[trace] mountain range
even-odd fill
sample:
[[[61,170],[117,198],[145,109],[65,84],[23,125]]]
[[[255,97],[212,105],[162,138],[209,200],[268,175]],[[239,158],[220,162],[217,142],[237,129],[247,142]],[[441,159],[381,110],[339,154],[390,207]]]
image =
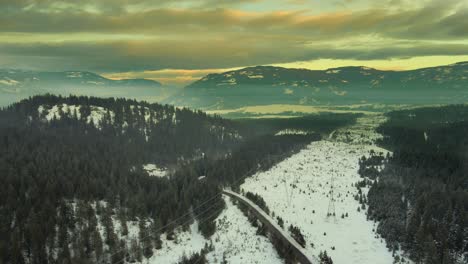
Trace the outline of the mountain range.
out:
[[[122,97],[170,104],[206,110],[236,109],[249,106],[286,105],[316,106],[321,107],[368,105],[425,105],[463,103],[468,102],[468,61],[449,65],[405,71],[397,71],[381,70],[359,66],[334,68],[323,70],[295,69],[270,66],[256,66],[222,73],[210,74],[188,85],[182,89],[162,84],[154,80],[136,79],[112,80],[91,72],[81,71],[47,72],[16,70],[0,70],[0,105],[6,105],[32,95],[48,93],[67,95],[72,94],[105,97]]]
[[[468,101],[468,62],[462,62],[444,66],[405,71],[387,71],[364,67],[345,67],[322,70],[293,69],[269,66],[257,66],[216,74],[210,74],[191,84],[177,94],[169,98],[166,102],[178,105],[183,105],[207,110],[232,109],[248,106],[280,104],[326,106],[360,104],[413,104],[417,105],[430,104],[462,103]]]
[[[156,81],[144,79],[134,79],[112,80],[91,72],[83,71],[45,72],[37,71],[32,71],[4,69],[0,71],[0,105],[5,105],[32,95],[48,93],[67,95],[69,94],[86,95],[91,95],[105,97],[126,97],[140,99],[144,99],[150,101],[159,101],[165,98],[169,95],[171,88],[163,85]]]

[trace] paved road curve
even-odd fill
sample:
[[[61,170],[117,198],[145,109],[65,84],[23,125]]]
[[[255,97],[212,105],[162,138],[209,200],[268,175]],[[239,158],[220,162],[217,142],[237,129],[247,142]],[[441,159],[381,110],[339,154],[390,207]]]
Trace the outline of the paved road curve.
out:
[[[261,222],[267,225],[271,232],[273,232],[281,238],[285,242],[291,245],[299,261],[303,264],[307,264],[318,263],[316,260],[311,257],[309,257],[301,246],[286,232],[266,213],[259,207],[250,200],[239,194],[235,192],[228,190],[223,190],[223,193],[239,201],[250,208],[255,214]]]

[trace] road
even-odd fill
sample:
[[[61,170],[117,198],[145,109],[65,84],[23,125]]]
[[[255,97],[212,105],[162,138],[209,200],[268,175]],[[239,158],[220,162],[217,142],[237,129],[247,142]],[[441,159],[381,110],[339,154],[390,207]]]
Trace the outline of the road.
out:
[[[274,233],[285,242],[289,244],[292,248],[298,260],[303,264],[307,264],[318,263],[315,259],[307,255],[305,251],[292,237],[279,226],[274,219],[273,219],[265,212],[259,207],[250,200],[243,196],[235,192],[226,189],[222,191],[224,194],[229,196],[249,207],[262,223],[264,223],[269,229],[269,231]]]

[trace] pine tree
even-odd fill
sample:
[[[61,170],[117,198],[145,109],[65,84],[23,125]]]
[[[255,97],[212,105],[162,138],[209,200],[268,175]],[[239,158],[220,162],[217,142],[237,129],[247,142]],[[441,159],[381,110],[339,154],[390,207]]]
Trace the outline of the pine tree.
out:
[[[160,238],[161,232],[161,222],[159,219],[159,217],[155,217],[151,225],[151,230],[153,242],[156,249],[161,249],[162,247],[162,242]]]
[[[327,251],[324,251],[319,253],[319,258],[320,264],[333,264],[333,262],[331,258],[331,257],[328,256]]]
[[[20,233],[18,229],[16,229],[12,232],[11,245],[11,249],[10,253],[11,257],[11,263],[16,264],[23,264],[25,263],[24,258],[22,253],[22,249]]]
[[[136,239],[132,239],[131,241],[130,248],[130,262],[136,262],[134,261],[141,262],[142,260],[142,250]]]
[[[151,238],[152,237],[150,233],[149,233],[146,225],[146,221],[142,218],[140,218],[139,223],[139,238],[142,248],[143,255],[147,258],[151,257],[153,254],[153,248]]]
[[[121,209],[119,214],[119,218],[121,226],[121,232],[122,236],[127,236],[128,234],[128,229],[126,213]]]
[[[104,211],[103,218],[102,218],[104,229],[104,233],[105,243],[109,245],[110,248],[112,248],[116,245],[117,241],[117,237],[115,233],[113,221],[112,216],[111,217],[112,210],[110,207],[106,207]]]
[[[92,233],[92,247],[94,250],[95,254],[96,262],[99,262],[101,259],[103,255],[103,244],[101,236],[96,228]]]

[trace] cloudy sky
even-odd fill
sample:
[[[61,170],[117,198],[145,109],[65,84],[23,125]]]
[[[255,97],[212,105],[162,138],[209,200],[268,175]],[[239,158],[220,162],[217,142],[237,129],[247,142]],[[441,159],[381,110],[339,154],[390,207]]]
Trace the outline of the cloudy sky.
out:
[[[383,69],[403,70],[451,63],[459,61],[468,61],[468,1],[450,0],[231,0],[0,0],[0,68],[16,68],[50,70],[89,70],[114,78],[144,77],[182,85],[208,73],[255,65],[274,65],[318,69],[350,65],[363,65]]]

